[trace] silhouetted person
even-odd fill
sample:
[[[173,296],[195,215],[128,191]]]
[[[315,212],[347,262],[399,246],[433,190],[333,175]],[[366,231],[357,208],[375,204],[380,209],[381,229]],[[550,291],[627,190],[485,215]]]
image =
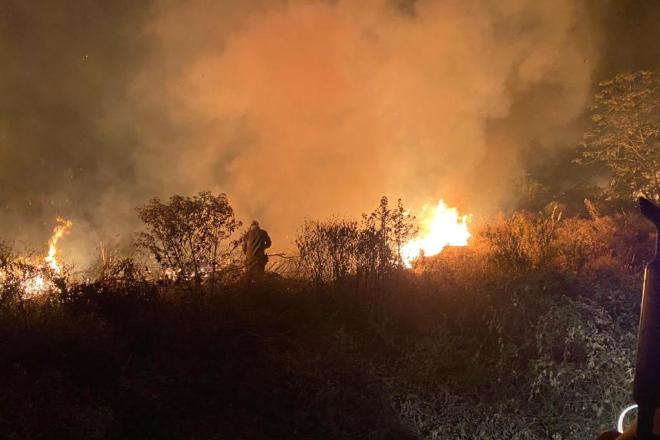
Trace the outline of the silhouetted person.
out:
[[[261,229],[257,221],[253,221],[249,229],[245,234],[243,238],[243,250],[245,257],[246,272],[248,280],[253,280],[260,277],[264,274],[265,267],[268,260],[265,250],[271,246],[271,240],[266,230]]]

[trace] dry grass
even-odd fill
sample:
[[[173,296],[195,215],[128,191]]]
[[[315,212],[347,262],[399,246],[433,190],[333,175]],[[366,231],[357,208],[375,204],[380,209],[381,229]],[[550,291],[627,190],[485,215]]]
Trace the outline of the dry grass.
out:
[[[519,213],[487,223],[468,249],[449,249],[439,256],[419,261],[412,272],[389,267],[376,283],[366,283],[359,273],[336,266],[322,284],[276,276],[248,286],[238,281],[191,297],[174,283],[152,281],[129,260],[117,260],[100,272],[99,280],[87,283],[67,283],[39,304],[23,301],[19,308],[6,291],[0,312],[0,350],[4,354],[0,366],[0,434],[5,438],[140,439],[301,438],[556,439],[589,438],[613,422],[616,411],[629,401],[634,342],[642,264],[652,250],[650,229],[634,215],[563,219],[558,217]]]

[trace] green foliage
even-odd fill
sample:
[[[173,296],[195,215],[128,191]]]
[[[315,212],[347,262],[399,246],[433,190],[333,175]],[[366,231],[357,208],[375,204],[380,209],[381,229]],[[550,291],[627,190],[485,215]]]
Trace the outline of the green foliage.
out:
[[[138,235],[137,245],[151,253],[163,271],[167,271],[180,280],[194,280],[198,285],[205,276],[214,279],[216,273],[230,253],[228,239],[242,223],[234,218],[234,213],[225,194],[215,195],[209,192],[201,192],[197,195],[190,197],[174,195],[165,203],[156,198],[146,205],[138,209],[138,215],[145,225],[147,230]]]
[[[660,81],[656,72],[640,71],[626,74],[620,74],[611,80],[600,83],[601,90],[595,95],[595,102],[592,108],[594,126],[585,136],[577,163],[593,163],[603,165],[610,171],[612,178],[609,188],[609,197],[617,199],[635,199],[641,194],[656,201],[660,200]]]

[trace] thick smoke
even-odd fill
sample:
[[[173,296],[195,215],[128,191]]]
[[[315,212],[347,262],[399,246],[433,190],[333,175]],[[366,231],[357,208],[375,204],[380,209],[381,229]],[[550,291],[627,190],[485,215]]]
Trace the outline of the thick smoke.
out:
[[[332,213],[352,215],[373,207],[381,194],[404,198],[412,208],[439,197],[474,213],[497,209],[513,201],[512,186],[524,167],[520,159],[534,150],[540,155],[557,148],[572,147],[580,139],[581,121],[605,52],[607,74],[617,67],[615,37],[634,24],[616,24],[612,14],[627,14],[603,2],[511,0],[494,1],[398,0],[277,1],[273,0],[130,2],[35,2],[0,0],[0,223],[8,238],[35,246],[45,242],[57,214],[73,219],[73,233],[62,245],[81,262],[88,261],[98,241],[126,243],[138,225],[133,208],[151,197],[193,193],[205,189],[226,192],[242,219],[259,218],[282,248],[305,216],[322,217]],[[656,41],[648,27],[639,38]]]
[[[414,206],[441,196],[472,210],[485,205],[490,209],[506,200],[513,176],[519,172],[518,153],[531,144],[557,144],[566,128],[582,113],[590,93],[591,75],[596,58],[590,35],[594,34],[583,8],[572,0],[549,2],[525,1],[419,1],[403,9],[388,1],[290,2],[276,5],[254,4],[227,33],[227,21],[236,22],[235,11],[194,2],[167,10],[151,28],[163,48],[161,60],[171,69],[154,90],[150,71],[142,79],[142,91],[162,99],[165,87],[172,123],[187,133],[157,151],[169,161],[165,166],[176,170],[176,179],[194,189],[210,187],[226,190],[245,216],[255,216],[285,234],[304,217],[358,212],[375,204],[381,194],[400,196]],[[141,175],[156,172],[158,177],[170,179],[150,157],[144,159]],[[522,115],[511,116],[514,106],[527,107]],[[214,23],[192,32],[198,23]]]

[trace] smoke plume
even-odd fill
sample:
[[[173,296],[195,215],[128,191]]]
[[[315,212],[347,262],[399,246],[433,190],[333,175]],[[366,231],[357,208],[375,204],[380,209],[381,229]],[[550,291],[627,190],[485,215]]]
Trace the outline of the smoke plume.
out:
[[[505,200],[512,176],[519,171],[518,152],[532,143],[557,143],[557,134],[580,115],[588,99],[595,56],[587,34],[591,32],[584,9],[571,0],[555,2],[416,1],[405,10],[389,1],[291,2],[267,6],[265,2],[234,18],[235,11],[194,2],[168,9],[151,28],[163,47],[161,55],[170,69],[153,90],[151,72],[145,72],[141,89],[160,100],[166,92],[172,122],[187,134],[156,151],[174,171],[177,182],[195,189],[214,187],[227,191],[244,215],[257,217],[285,233],[304,216],[324,216],[334,212],[354,213],[375,204],[382,193],[403,198],[413,205],[442,196],[471,210],[486,203],[489,208]],[[142,159],[143,173],[162,179],[171,179],[150,157]],[[523,102],[530,108],[524,114],[512,119],[512,109]],[[498,135],[489,136],[489,125],[506,127],[491,130]],[[200,23],[208,23],[202,30],[189,32]],[[234,22],[239,21],[228,33],[226,21]]]
[[[539,152],[575,145],[603,50],[604,32],[600,24],[611,18],[605,11],[595,15],[593,3],[564,0],[545,2],[530,0],[476,1],[429,0],[243,1],[79,2],[59,6],[6,0],[0,6],[0,91],[1,225],[13,238],[45,241],[56,214],[74,219],[70,252],[83,261],[89,257],[91,242],[126,241],[138,226],[133,209],[151,197],[193,193],[205,189],[226,192],[242,220],[259,219],[282,248],[287,246],[302,218],[341,214],[352,215],[375,206],[381,194],[403,198],[412,208],[441,197],[467,211],[492,210],[512,202],[512,186],[524,167],[520,159],[534,148]]]

